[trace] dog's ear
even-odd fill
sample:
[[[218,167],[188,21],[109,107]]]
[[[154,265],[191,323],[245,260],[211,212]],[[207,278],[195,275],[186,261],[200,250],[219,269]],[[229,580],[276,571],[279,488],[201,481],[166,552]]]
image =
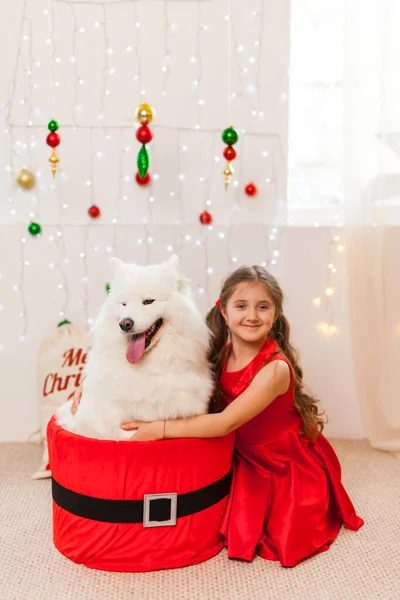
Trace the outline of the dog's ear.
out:
[[[176,255],[173,255],[169,258],[168,263],[175,267],[178,271],[179,269],[179,265],[180,261],[179,256],[175,254]]]
[[[115,277],[118,272],[121,272],[125,265],[119,258],[115,257],[111,257],[108,262],[109,264],[112,276]]]
[[[179,265],[180,261],[179,256],[175,254],[168,259],[167,264],[171,265],[176,271],[177,278],[176,279],[176,289],[181,293],[190,295],[192,292],[191,287],[190,280],[185,278],[180,274],[179,269]]]

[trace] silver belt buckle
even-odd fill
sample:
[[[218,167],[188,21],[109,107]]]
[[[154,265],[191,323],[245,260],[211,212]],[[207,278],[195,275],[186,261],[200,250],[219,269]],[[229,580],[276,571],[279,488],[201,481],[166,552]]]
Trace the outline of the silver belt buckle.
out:
[[[144,494],[143,517],[143,527],[152,527],[175,526],[177,519],[177,493],[168,493],[164,494]],[[170,517],[168,520],[158,521],[150,520],[150,506],[152,501],[161,499],[170,500]]]

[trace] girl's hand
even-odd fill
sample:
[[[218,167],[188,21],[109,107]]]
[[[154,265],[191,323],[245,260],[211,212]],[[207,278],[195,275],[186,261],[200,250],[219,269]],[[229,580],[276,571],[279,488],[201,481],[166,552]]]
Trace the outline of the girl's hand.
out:
[[[82,388],[80,387],[75,390],[72,401],[71,409],[70,409],[73,416],[77,412],[80,402],[82,394]]]
[[[153,441],[160,440],[164,439],[164,428],[165,424],[164,421],[155,421],[150,423],[146,423],[138,421],[134,421],[122,425],[122,429],[126,431],[134,430],[137,432],[132,436],[131,440],[136,441]]]

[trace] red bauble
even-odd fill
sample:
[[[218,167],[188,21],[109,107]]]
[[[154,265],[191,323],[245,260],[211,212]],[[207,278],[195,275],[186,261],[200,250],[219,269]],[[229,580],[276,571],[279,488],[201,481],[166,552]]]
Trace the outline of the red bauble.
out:
[[[201,223],[204,225],[210,225],[212,222],[212,217],[210,213],[206,211],[204,211],[200,216],[199,218]]]
[[[59,135],[55,132],[50,132],[52,133],[49,133],[46,139],[46,143],[51,147],[53,148],[57,147],[60,143],[61,140]]]
[[[135,179],[136,177],[136,182],[141,186],[145,186],[149,184],[150,180],[150,175],[148,172],[143,179],[138,172],[136,174]]]
[[[99,217],[101,213],[99,207],[95,205],[91,205],[88,210],[88,213],[91,218],[95,219]]]
[[[136,137],[139,142],[143,144],[145,144],[149,143],[152,139],[153,135],[150,129],[147,125],[142,125],[137,129],[136,133]]]
[[[253,183],[249,183],[245,188],[245,193],[249,196],[251,197],[256,195],[258,191],[256,185]]]
[[[235,159],[237,155],[236,150],[231,146],[229,146],[224,149],[223,154],[224,158],[228,161],[231,161]]]

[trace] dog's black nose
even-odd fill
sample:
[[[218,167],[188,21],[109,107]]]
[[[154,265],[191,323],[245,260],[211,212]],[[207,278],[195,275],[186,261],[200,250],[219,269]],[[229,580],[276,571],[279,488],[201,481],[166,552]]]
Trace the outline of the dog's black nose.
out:
[[[120,328],[124,331],[127,332],[131,331],[134,325],[134,321],[133,320],[129,318],[124,318],[126,319],[122,319],[119,323]]]

